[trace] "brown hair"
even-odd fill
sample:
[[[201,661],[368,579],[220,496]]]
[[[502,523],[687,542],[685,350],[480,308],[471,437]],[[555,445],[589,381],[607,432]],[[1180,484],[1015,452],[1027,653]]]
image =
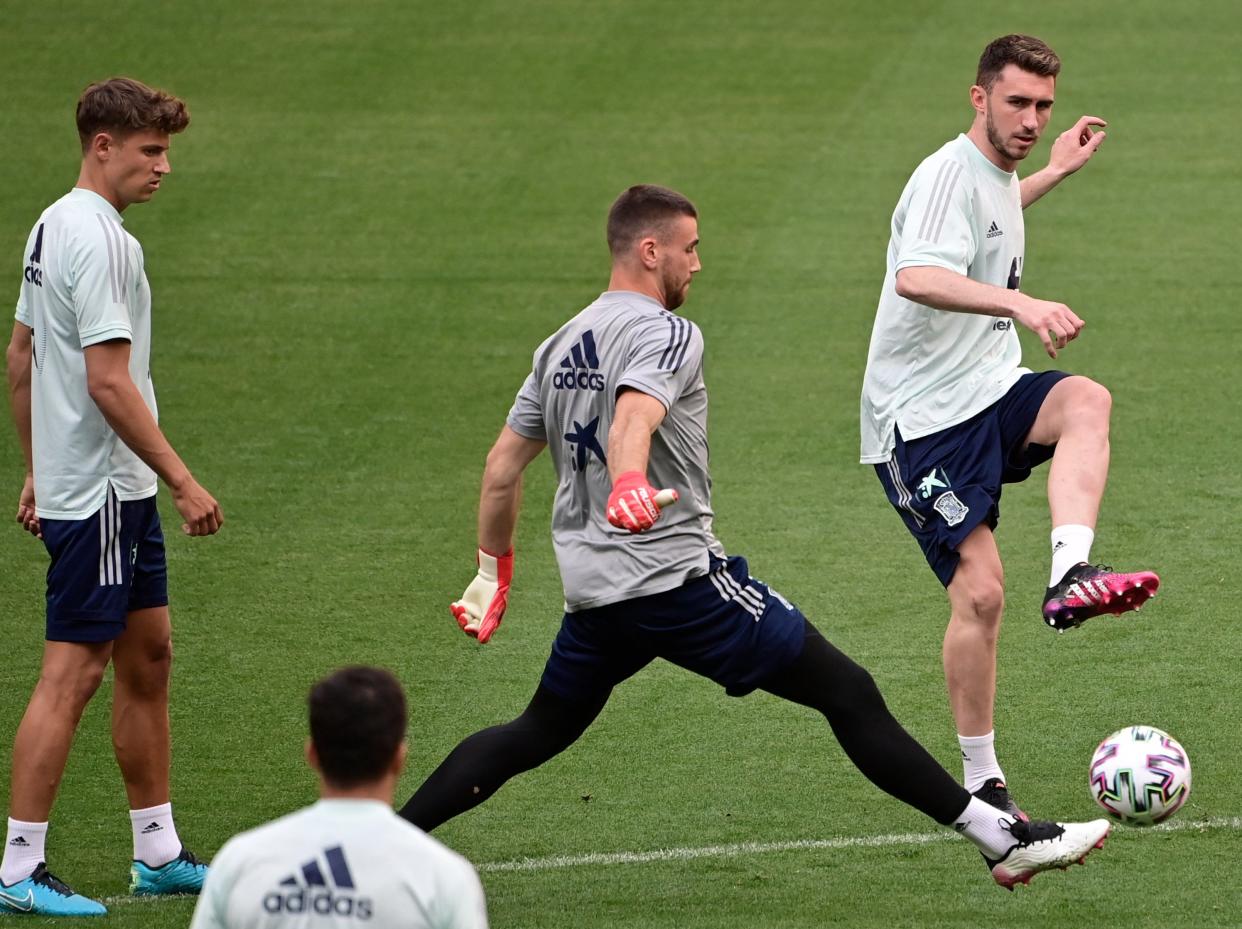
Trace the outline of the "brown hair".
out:
[[[1006,64],[1013,64],[1022,70],[1042,76],[1056,77],[1059,73],[1061,65],[1059,57],[1046,43],[1032,36],[1017,34],[1012,34],[995,39],[985,49],[980,59],[975,83],[989,91]]]
[[[693,204],[684,196],[670,189],[654,185],[636,185],[627,189],[616,199],[609,212],[607,224],[607,240],[611,254],[615,257],[621,255],[638,240],[648,234],[662,238],[666,232],[668,223],[677,216],[697,217],[697,212]]]
[[[333,787],[346,788],[372,783],[381,779],[389,768],[405,736],[407,721],[405,696],[399,683],[391,672],[376,667],[355,666],[342,669],[317,682],[311,689],[308,700],[311,739],[317,753],[323,778]]]
[[[121,136],[134,132],[155,129],[172,135],[182,131],[189,125],[190,117],[184,102],[172,95],[129,78],[116,77],[104,81],[92,83],[85,88],[77,104],[76,119],[78,132],[84,152],[88,149],[92,138],[102,130]]]

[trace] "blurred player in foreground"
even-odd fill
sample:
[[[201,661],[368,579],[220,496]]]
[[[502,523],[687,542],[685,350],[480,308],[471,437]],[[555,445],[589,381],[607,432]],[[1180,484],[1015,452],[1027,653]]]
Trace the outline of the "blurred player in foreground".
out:
[[[309,698],[310,739],[306,747],[306,759],[319,778],[320,801],[311,806],[231,839],[215,857],[191,924],[191,929],[326,929],[366,926],[376,929],[488,929],[483,891],[472,865],[392,812],[393,793],[406,757],[406,700],[399,684],[389,671],[368,667],[352,667],[338,671],[313,685]]]
[[[78,722],[111,662],[114,672],[112,740],[129,801],[133,841],[130,890],[141,895],[196,893],[207,869],[179,841],[170,802],[169,690],[172,652],[165,545],[156,503],[157,477],[169,487],[187,535],[215,534],[224,520],[216,500],[196,481],[157,424],[155,392],[150,375],[151,299],[140,243],[123,228],[122,211],[152,198],[169,172],[170,136],[186,129],[190,117],[182,100],[124,77],[87,86],[75,116],[83,154],[76,186],[44,211],[30,233],[7,363],[12,409],[28,466],[16,520],[44,542],[52,561],[47,574],[46,640],[40,677],[15,737],[7,837],[0,872],[0,912],[82,916],[104,914],[104,906],[72,891],[47,871],[45,845],[50,815]]]
[[[406,818],[427,831],[483,802],[511,777],[545,762],[572,744],[599,714],[614,687],[658,657],[714,680],[734,697],[760,689],[823,713],[848,756],[875,785],[967,837],[981,850],[996,881],[1009,888],[1041,871],[1080,860],[1109,833],[1107,821],[1065,825],[1017,820],[965,792],[892,717],[869,674],[828,643],[788,600],[749,575],[745,558],[727,555],[712,531],[702,336],[698,326],[672,312],[682,305],[699,269],[697,212],[688,199],[664,187],[638,186],[626,190],[611,207],[606,231],[613,262],[609,289],[543,343],[486,463],[480,504],[478,575],[452,610],[463,630],[485,644],[504,616],[513,570],[512,545],[524,468],[549,444],[559,481],[551,529],[564,586],[566,613],[534,698],[518,719],[471,735],[456,748],[400,811]]]
[[[1083,330],[1084,322],[1069,306],[1024,295],[1018,290],[1024,267],[1024,209],[1086,164],[1104,141],[1103,119],[1086,115],[1054,141],[1048,166],[1019,181],[1015,170],[1041,136],[1050,118],[1060,61],[1051,48],[1032,36],[1008,35],[991,42],[981,57],[970,94],[975,113],[972,127],[922,162],[907,184],[894,211],[885,278],[873,329],[861,400],[861,462],[873,464],[889,499],[922,548],[930,566],[947,590],[951,613],[943,644],[943,663],[963,761],[966,788],[1019,816],[995,754],[993,718],[997,644],[1004,606],[1004,571],[995,538],[1002,484],[1025,480],[1035,466],[1051,459],[1047,491],[1051,516],[1051,573],[1041,612],[1048,626],[1064,632],[1097,615],[1138,609],[1159,587],[1154,572],[1121,573],[1088,560],[1108,471],[1111,398],[1107,389],[1085,377],[1023,369],[1015,322],[1034,332],[1052,358]]]

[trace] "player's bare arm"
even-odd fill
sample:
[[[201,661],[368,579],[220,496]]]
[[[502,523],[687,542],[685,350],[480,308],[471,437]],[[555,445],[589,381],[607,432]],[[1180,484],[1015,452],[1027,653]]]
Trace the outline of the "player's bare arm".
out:
[[[623,473],[634,471],[646,473],[652,435],[664,419],[666,412],[663,402],[638,390],[628,389],[622,391],[617,398],[613,421],[609,432],[607,453],[609,472],[614,481]]]
[[[487,551],[498,554],[510,551],[521,502],[522,478],[525,469],[542,451],[548,443],[522,436],[506,424],[488,454],[482,482],[478,522],[479,546]]]
[[[1101,128],[1107,125],[1105,120],[1096,116],[1084,115],[1069,129],[1059,135],[1053,142],[1048,166],[1020,181],[1022,209],[1027,208],[1067,177],[1084,166],[1104,141],[1106,134]]]
[[[650,529],[658,519],[662,508],[676,502],[678,497],[675,489],[656,490],[648,481],[647,470],[652,435],[662,422],[667,412],[661,401],[638,390],[626,389],[618,395],[608,442],[608,466],[613,485],[607,507],[607,519],[613,525],[635,534]]]
[[[127,446],[159,476],[170,489],[175,504],[184,521],[182,531],[191,536],[215,534],[223,523],[222,512],[216,500],[196,480],[164,436],[129,374],[130,342],[123,340],[110,340],[85,348],[88,393],[110,426]]]
[[[1017,291],[980,282],[948,269],[931,266],[905,267],[896,274],[896,291],[903,298],[935,309],[1011,318],[1038,336],[1050,357],[1057,358],[1057,352],[1079,335],[1086,323],[1065,304],[1037,299]]]
[[[487,643],[502,621],[507,605],[508,592],[513,576],[514,553],[512,543],[521,501],[522,477],[525,469],[547,445],[546,441],[523,437],[506,424],[489,452],[483,477],[478,520],[479,548],[477,554],[478,571],[460,599],[450,604],[450,611],[463,631],[483,644]]]
[[[17,432],[23,449],[26,469],[23,485],[20,495],[16,517],[17,522],[37,537],[42,536],[35,508],[31,423],[31,374],[33,329],[16,321],[6,355],[11,408]]]

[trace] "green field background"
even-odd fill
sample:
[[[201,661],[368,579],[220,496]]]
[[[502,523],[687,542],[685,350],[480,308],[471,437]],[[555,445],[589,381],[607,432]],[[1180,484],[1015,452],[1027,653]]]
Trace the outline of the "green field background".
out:
[[[1038,617],[1049,557],[1042,478],[1006,491],[998,537],[1007,565],[1008,617],[1001,642],[998,747],[1018,801],[1041,817],[1091,818],[1085,768],[1098,739],[1137,721],[1171,730],[1192,754],[1196,787],[1173,832],[1118,831],[1087,868],[1040,878],[1011,896],[995,888],[972,847],[953,841],[744,854],[673,862],[496,872],[485,866],[518,858],[934,832],[933,824],[872,788],[847,762],[822,719],[762,695],[730,701],[715,686],[659,663],[624,685],[582,742],[436,835],[480,865],[494,927],[1218,927],[1242,925],[1238,652],[1240,343],[1237,213],[1242,205],[1242,17],[1234,0],[1004,4],[731,2],[299,2],[5,4],[0,107],[0,258],[15,300],[30,225],[77,177],[73,103],[89,80],[126,73],[184,96],[194,122],[172,145],[173,174],[153,203],[126,211],[126,225],[142,242],[155,303],[153,370],[165,431],[227,515],[218,538],[168,537],[174,624],[174,802],[182,838],[208,857],[232,834],[313,799],[314,783],[301,761],[307,686],[326,670],[356,661],[395,669],[411,695],[410,756],[401,801],[463,735],[517,714],[533,690],[560,617],[561,594],[547,530],[552,474],[545,460],[530,469],[509,614],[485,649],[462,637],[446,609],[473,574],[475,502],[483,458],[541,339],[606,285],[603,215],[619,190],[641,181],[677,187],[699,206],[703,268],[684,311],[705,333],[718,535],[876,677],[896,715],[956,774],[957,750],[940,667],[945,598],[857,451],[857,401],[893,205],[916,163],[969,124],[968,90],[980,49],[994,36],[1019,30],[1043,36],[1064,59],[1049,136],[1088,112],[1110,120],[1099,156],[1029,212],[1024,291],[1071,304],[1088,326],[1059,362],[1113,389],[1113,470],[1093,554],[1120,567],[1157,569],[1163,593],[1140,617],[1099,620],[1059,638]],[[79,890],[110,900],[109,926],[186,925],[193,902],[125,900],[130,826],[107,730],[110,684],[105,684],[82,723],[51,825],[50,867]],[[0,793],[6,797],[11,739],[39,670],[45,552],[13,524],[0,530]],[[0,516],[16,503],[22,460],[12,432],[0,440]],[[1023,331],[1027,363],[1050,363]],[[1046,141],[1023,172],[1047,161]],[[166,529],[178,521],[162,491]]]

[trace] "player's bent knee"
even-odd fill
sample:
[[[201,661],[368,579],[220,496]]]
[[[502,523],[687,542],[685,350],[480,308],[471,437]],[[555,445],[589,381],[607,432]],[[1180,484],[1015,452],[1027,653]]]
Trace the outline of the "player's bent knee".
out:
[[[954,611],[955,618],[994,630],[999,627],[1004,609],[1004,591],[1003,582],[993,578],[977,578],[967,586],[957,600],[964,609]]]
[[[1112,403],[1111,392],[1104,386],[1088,378],[1079,376],[1069,379],[1075,385],[1070,401],[1070,406],[1073,411],[1072,416],[1076,418],[1086,417],[1100,420],[1106,425],[1111,415]]]
[[[136,654],[127,654],[123,660],[115,662],[117,685],[125,689],[129,695],[144,698],[155,698],[166,694],[170,684],[173,652],[170,637],[162,640],[145,644]]]
[[[90,664],[71,669],[64,666],[44,669],[38,683],[36,693],[40,700],[55,707],[56,712],[79,715],[96,692],[103,681],[105,665]]]

